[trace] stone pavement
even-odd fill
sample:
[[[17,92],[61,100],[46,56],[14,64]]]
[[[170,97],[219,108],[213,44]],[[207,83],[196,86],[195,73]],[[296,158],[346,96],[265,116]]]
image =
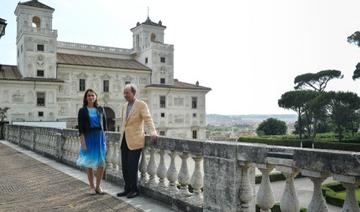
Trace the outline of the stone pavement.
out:
[[[104,195],[93,195],[89,193],[89,186],[85,183],[86,179],[86,174],[72,168],[47,159],[32,152],[18,147],[5,141],[0,141],[0,211],[99,211],[122,211],[126,212],[131,211],[172,211],[158,203],[140,196],[140,197],[129,200],[125,198],[118,198],[113,196],[122,189],[103,181],[103,189],[108,193]]]
[[[0,144],[0,211],[91,211],[120,211],[129,212],[142,211],[108,194],[102,195],[93,195],[88,192],[88,185],[78,180],[30,157],[19,152],[1,143]]]

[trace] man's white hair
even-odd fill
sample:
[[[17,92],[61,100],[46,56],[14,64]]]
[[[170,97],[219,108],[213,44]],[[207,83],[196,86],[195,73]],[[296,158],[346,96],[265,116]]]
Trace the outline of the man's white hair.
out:
[[[136,85],[132,84],[133,83],[129,83],[125,85],[124,90],[129,89],[130,89],[131,92],[135,95],[137,90]]]

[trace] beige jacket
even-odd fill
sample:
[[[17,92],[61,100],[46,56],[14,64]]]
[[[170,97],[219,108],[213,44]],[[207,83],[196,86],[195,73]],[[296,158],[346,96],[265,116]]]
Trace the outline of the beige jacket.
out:
[[[156,130],[148,108],[147,104],[143,101],[136,99],[129,114],[126,119],[126,113],[128,102],[123,105],[122,112],[122,123],[120,133],[121,131],[121,137],[120,142],[122,142],[124,133],[125,133],[126,141],[129,149],[132,150],[140,149],[144,147],[145,142],[144,127],[144,123],[148,127],[151,135],[157,135]]]

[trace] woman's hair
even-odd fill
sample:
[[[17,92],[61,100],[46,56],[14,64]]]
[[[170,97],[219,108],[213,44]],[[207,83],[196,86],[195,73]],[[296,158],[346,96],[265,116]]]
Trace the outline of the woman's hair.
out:
[[[97,107],[98,107],[99,103],[98,104],[98,100],[97,96],[98,97],[96,92],[95,91],[91,89],[87,89],[85,92],[83,100],[83,106],[87,106],[88,105],[87,98],[87,94],[90,92],[94,93],[96,97],[96,99],[94,103],[94,106]]]

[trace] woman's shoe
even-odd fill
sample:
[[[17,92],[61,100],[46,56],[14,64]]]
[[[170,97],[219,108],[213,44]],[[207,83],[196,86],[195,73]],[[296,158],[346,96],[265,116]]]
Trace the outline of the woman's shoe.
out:
[[[96,194],[96,190],[94,188],[90,188],[89,192],[87,192],[91,195],[95,195]]]
[[[105,194],[101,188],[102,187],[99,187],[95,189],[95,193],[101,195]]]

